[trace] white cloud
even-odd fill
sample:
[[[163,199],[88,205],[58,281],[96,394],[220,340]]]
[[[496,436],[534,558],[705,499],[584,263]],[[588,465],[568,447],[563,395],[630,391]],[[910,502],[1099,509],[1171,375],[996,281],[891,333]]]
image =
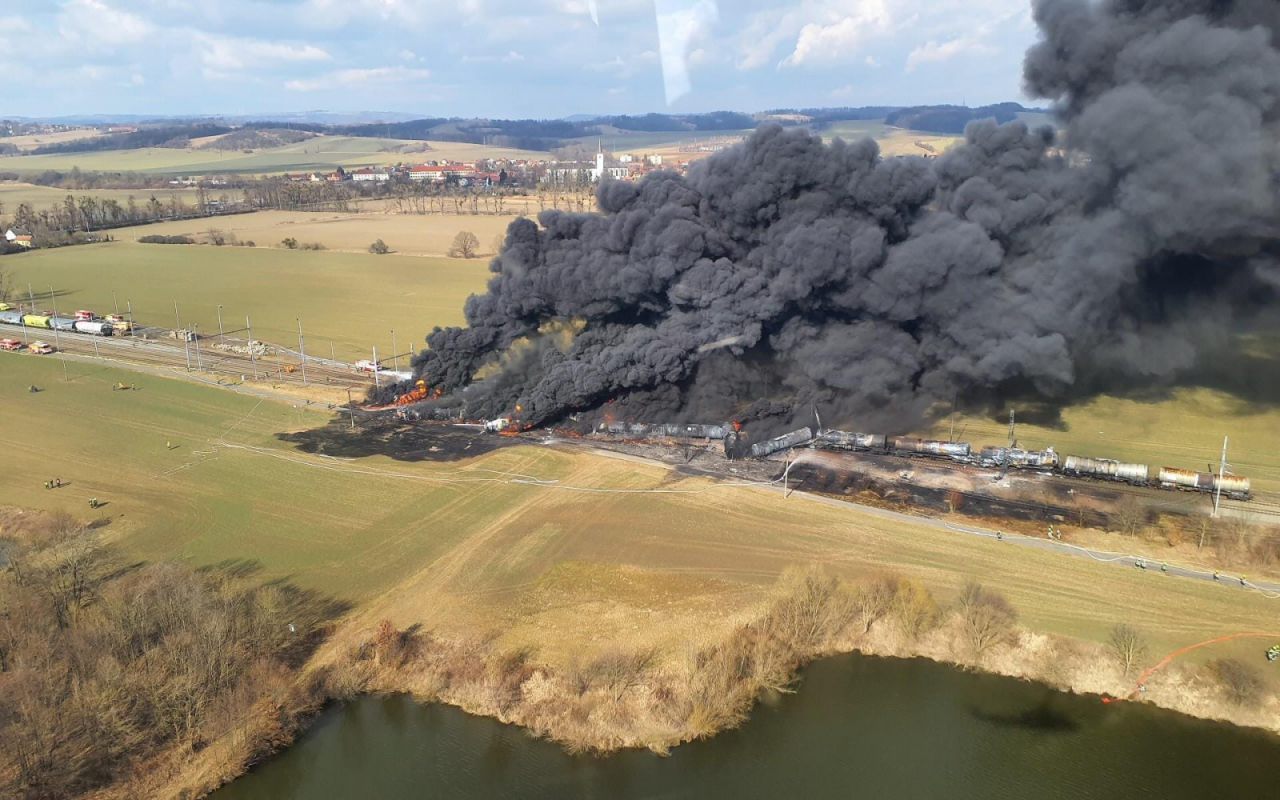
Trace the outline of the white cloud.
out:
[[[519,52],[514,50],[509,50],[506,54],[500,55],[482,55],[476,56],[468,55],[464,55],[462,59],[463,63],[517,63],[525,60],[524,55]]]
[[[410,0],[308,0],[296,16],[305,24],[315,27],[338,28],[378,19],[403,23],[416,24],[424,19],[423,14],[433,4]],[[469,6],[475,6],[475,0],[463,3],[462,11],[470,11]]]
[[[310,63],[330,60],[332,56],[326,51],[311,44],[268,41],[244,38],[212,36],[198,32],[194,37],[197,53],[205,76],[211,78],[223,78],[249,70],[294,63]]]
[[[12,16],[0,16],[0,30],[7,34],[24,33],[30,32],[32,28],[29,22],[21,16],[14,15]]]
[[[830,10],[823,21],[810,22],[801,28],[793,52],[782,62],[783,66],[826,65],[850,61],[866,41],[889,32],[892,27],[892,19],[884,0],[857,0],[840,4],[843,8]]]
[[[117,46],[140,43],[154,33],[155,27],[145,19],[137,15],[117,9],[100,0],[73,0],[62,7],[58,19],[58,29],[64,43],[97,50],[113,48]]]
[[[931,40],[913,49],[908,55],[906,61],[906,72],[914,72],[920,64],[942,62],[967,54],[984,54],[992,52],[992,48],[975,37],[959,37],[941,43]]]
[[[864,63],[869,67],[876,69],[878,69],[882,66],[880,61],[874,56],[869,55],[864,59]]]
[[[320,91],[340,87],[350,87],[377,84],[402,83],[412,81],[425,80],[430,77],[430,70],[396,66],[371,68],[337,70],[312,79],[287,80],[284,85],[288,90],[305,92]]]

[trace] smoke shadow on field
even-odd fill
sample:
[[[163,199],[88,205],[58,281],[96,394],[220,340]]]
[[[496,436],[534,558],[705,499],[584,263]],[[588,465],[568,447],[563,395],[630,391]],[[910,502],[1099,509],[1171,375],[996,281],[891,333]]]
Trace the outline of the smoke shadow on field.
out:
[[[261,587],[273,590],[269,613],[275,625],[270,634],[279,641],[279,652],[287,665],[293,669],[301,668],[315,650],[328,637],[334,622],[353,608],[354,604],[311,589],[303,588],[292,582],[292,576],[285,576],[264,582]],[[221,578],[237,583],[246,582],[263,571],[264,565],[256,559],[232,558],[196,569],[202,575]]]
[[[473,427],[461,427],[446,423],[408,422],[397,420],[362,420],[353,431],[348,418],[337,417],[324,427],[304,431],[275,434],[277,439],[291,444],[303,452],[340,458],[362,458],[380,455],[406,462],[451,462],[478,457],[504,446],[520,443],[518,439],[486,434]]]
[[[1230,345],[1207,353],[1190,369],[1174,378],[1156,382],[1149,376],[1134,372],[1122,374],[1102,373],[1082,377],[1070,393],[1060,398],[1048,399],[1029,386],[1006,383],[961,400],[961,410],[977,411],[994,422],[1007,422],[1010,408],[1015,409],[1018,422],[1064,432],[1069,427],[1063,416],[1065,410],[1106,396],[1148,404],[1172,400],[1179,391],[1187,389],[1207,389],[1227,395],[1234,401],[1228,413],[1232,415],[1246,415],[1266,412],[1280,404],[1280,332],[1234,337]]]
[[[250,577],[262,571],[263,567],[259,560],[245,558],[231,558],[200,568],[199,572],[216,573],[232,578],[241,579]]]

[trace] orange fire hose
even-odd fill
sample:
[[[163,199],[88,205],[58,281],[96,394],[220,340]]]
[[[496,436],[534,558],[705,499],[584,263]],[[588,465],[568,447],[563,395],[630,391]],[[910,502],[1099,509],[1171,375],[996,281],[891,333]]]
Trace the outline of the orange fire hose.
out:
[[[1218,637],[1177,649],[1165,656],[1161,661],[1144,671],[1140,676],[1135,686],[1126,699],[1135,699],[1145,688],[1147,681],[1156,673],[1184,654],[1188,653],[1201,648],[1243,638],[1266,638],[1280,641],[1280,634],[1257,632],[1242,632]],[[1122,698],[1102,697],[1103,704],[1114,702]]]

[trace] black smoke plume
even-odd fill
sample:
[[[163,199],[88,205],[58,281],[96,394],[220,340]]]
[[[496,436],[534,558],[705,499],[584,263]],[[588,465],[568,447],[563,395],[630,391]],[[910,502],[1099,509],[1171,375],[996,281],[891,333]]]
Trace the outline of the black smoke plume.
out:
[[[765,403],[776,424],[809,418],[815,404],[827,421],[873,430],[906,428],[940,402],[1011,392],[1061,399],[1138,384],[1180,381],[1206,354],[1231,348],[1231,333],[1266,311],[1280,289],[1280,49],[1280,5],[1272,0],[1036,0],[1033,9],[1042,37],[1025,58],[1028,91],[1053,101],[1061,127],[1030,130],[1023,124],[972,123],[963,143],[938,160],[881,157],[873,141],[824,143],[809,132],[764,126],[744,144],[694,165],[686,179],[667,173],[599,187],[600,214],[547,213],[511,224],[487,292],[467,301],[467,328],[435,329],[414,367],[431,385],[444,388],[471,418],[516,414],[526,424],[543,424],[605,405],[629,419],[718,420],[747,414],[754,401],[785,399],[792,421]]]

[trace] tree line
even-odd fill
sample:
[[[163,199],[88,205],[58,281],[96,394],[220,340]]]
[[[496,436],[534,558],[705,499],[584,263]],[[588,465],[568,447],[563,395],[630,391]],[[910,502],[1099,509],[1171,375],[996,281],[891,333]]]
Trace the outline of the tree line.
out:
[[[216,740],[235,742],[235,756],[242,764],[289,741],[295,724],[293,711],[315,702],[297,672],[324,634],[324,621],[342,611],[334,602],[282,585],[256,585],[235,574],[246,569],[195,571],[181,564],[133,565],[103,544],[97,530],[66,515],[12,514],[0,519],[0,699],[0,796],[63,799],[142,779],[170,758],[173,765],[188,762]]]

